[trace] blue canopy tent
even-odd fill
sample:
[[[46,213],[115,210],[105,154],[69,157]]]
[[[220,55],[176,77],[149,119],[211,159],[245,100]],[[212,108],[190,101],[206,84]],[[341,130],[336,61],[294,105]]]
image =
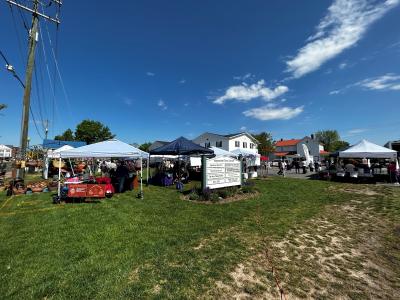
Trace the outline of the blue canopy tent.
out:
[[[173,155],[178,156],[178,167],[179,165],[179,156],[184,155],[188,156],[193,155],[200,155],[213,154],[214,152],[213,150],[203,147],[183,137],[179,137],[179,138],[165,145],[150,151],[150,155]],[[180,181],[181,179],[180,168],[178,168],[178,175],[179,189],[182,189],[182,185]]]
[[[213,154],[214,152],[213,150],[203,147],[183,137],[179,137],[179,138],[165,145],[150,151],[150,155],[190,155]]]

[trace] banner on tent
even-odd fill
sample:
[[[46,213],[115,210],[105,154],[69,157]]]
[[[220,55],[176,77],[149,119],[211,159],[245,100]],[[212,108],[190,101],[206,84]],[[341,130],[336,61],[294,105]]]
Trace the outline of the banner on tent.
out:
[[[241,161],[230,157],[217,157],[209,159],[204,158],[203,162],[203,188],[213,189],[232,186],[240,186],[242,177],[241,178],[242,169],[241,165]]]

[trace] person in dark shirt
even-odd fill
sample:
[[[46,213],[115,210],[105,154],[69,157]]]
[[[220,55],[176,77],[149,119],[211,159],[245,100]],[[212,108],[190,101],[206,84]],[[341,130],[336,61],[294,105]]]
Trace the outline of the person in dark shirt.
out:
[[[117,180],[117,189],[116,189],[118,193],[122,193],[124,190],[125,181],[126,181],[129,176],[129,171],[124,162],[122,161],[120,161],[115,172],[115,176]]]

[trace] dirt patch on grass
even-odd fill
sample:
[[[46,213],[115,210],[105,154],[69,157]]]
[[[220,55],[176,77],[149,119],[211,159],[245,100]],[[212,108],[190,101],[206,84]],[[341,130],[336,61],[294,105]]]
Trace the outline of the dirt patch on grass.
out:
[[[336,187],[332,190],[354,194],[354,199],[341,205],[330,205],[320,215],[293,229],[282,240],[264,239],[262,251],[239,264],[230,271],[225,281],[216,282],[214,294],[222,298],[251,299],[279,299],[281,287],[288,299],[319,298],[358,298],[362,299],[375,298],[395,299],[400,293],[400,225],[400,215],[396,203],[400,202],[400,197],[378,202],[376,196],[384,196],[380,190],[360,188]]]

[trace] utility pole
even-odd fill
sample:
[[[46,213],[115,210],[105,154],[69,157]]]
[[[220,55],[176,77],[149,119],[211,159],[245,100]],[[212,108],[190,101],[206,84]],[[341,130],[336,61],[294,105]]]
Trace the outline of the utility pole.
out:
[[[48,130],[49,132],[48,127],[49,120],[46,120],[45,125],[45,137],[46,141],[48,137]]]
[[[32,13],[32,25],[29,33],[28,56],[23,101],[22,117],[21,126],[20,149],[19,157],[23,163],[21,163],[21,169],[18,170],[17,177],[24,177],[23,169],[25,164],[24,162],[26,158],[26,151],[28,144],[29,118],[32,75],[34,69],[36,45],[38,41],[38,28],[39,16],[60,25],[58,15],[54,18],[46,15],[39,12],[39,0],[32,0],[33,4],[32,8],[20,4],[11,0],[6,0],[11,7],[13,5],[19,8]],[[62,2],[58,0],[51,0],[60,8]]]

